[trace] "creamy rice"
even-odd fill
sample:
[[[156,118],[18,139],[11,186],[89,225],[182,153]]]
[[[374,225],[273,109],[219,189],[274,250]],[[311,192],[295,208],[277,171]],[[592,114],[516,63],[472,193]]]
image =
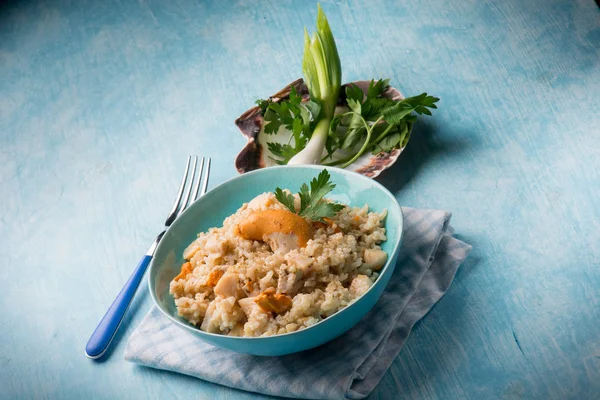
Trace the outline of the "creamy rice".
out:
[[[225,219],[223,226],[199,234],[197,239],[188,246],[183,255],[190,264],[182,266],[182,273],[170,283],[170,293],[174,296],[179,315],[204,331],[221,334],[252,337],[283,334],[308,327],[330,316],[349,305],[367,291],[375,281],[387,255],[381,253],[379,244],[386,239],[383,223],[387,212],[369,212],[368,206],[354,208],[346,206],[325,224],[315,224],[314,236],[305,246],[288,251],[261,241],[243,239],[237,227],[253,213],[266,210],[288,210],[275,199],[274,193],[264,193],[243,206],[234,214]],[[278,296],[289,302],[284,312],[265,311],[256,299],[265,291],[272,296]],[[296,194],[296,207],[299,208],[299,200]]]

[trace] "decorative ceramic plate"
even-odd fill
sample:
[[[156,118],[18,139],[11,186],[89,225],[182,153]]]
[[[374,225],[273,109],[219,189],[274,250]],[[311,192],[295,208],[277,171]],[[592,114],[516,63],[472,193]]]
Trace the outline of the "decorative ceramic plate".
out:
[[[253,107],[241,115],[235,122],[241,132],[248,140],[246,145],[237,156],[235,163],[238,172],[242,174],[249,171],[276,165],[272,158],[273,156],[266,145],[267,137],[263,130],[264,122],[262,110],[258,107]],[[345,169],[359,173],[368,177],[374,178],[394,163],[405,147],[401,147],[390,152],[382,152],[375,155],[369,152],[364,154]],[[273,103],[288,99],[292,85],[296,88],[298,94],[302,96],[303,101],[309,101],[309,95],[307,87],[301,78],[288,85],[283,89],[269,98]],[[358,86],[366,95],[370,81],[357,81],[345,84],[341,87],[336,114],[344,111],[347,107],[345,92],[345,88],[352,83]],[[405,97],[396,89],[390,86],[384,92],[382,96],[397,101],[401,100]],[[289,131],[268,136],[268,142],[276,141],[286,142],[289,137]],[[409,134],[412,127],[409,125]]]

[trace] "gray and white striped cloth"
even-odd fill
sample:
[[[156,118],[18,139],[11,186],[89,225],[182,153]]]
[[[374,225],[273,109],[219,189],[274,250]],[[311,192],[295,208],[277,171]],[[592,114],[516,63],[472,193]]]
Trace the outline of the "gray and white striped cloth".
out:
[[[447,291],[459,266],[468,255],[471,246],[453,237],[449,222],[452,214],[444,211],[404,208],[404,240],[396,269],[385,291],[376,305],[354,328],[335,340],[316,349],[281,357],[259,357],[235,353],[211,346],[174,325],[154,307],[130,337],[125,352],[125,359],[145,366],[178,372],[219,384],[243,390],[277,396],[313,399],[358,399],[367,396],[376,386],[400,351],[413,327]]]

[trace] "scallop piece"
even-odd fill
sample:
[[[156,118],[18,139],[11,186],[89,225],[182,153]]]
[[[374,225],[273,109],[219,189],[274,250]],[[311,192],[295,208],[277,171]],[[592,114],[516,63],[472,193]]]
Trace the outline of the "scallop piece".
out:
[[[184,259],[189,260],[191,259],[198,250],[200,250],[200,247],[198,239],[196,239],[184,250],[183,255]]]
[[[274,278],[273,280],[274,275],[274,271],[273,270],[266,272],[265,276],[258,281],[259,290],[265,290],[269,287],[274,286],[275,282]]]
[[[212,333],[217,333],[228,332],[244,320],[245,316],[234,297],[223,298],[221,297],[216,297],[209,305],[201,325],[201,330]]]
[[[365,249],[363,255],[363,267],[369,268],[374,271],[381,269],[385,264],[387,260],[387,253],[380,249]]]
[[[231,297],[239,298],[241,295],[241,291],[239,287],[239,279],[237,274],[228,272],[224,274],[218,281],[214,288],[214,293],[219,296],[226,298]]]
[[[221,256],[227,253],[229,249],[230,245],[229,241],[226,239],[218,239],[212,235],[206,242],[205,246],[205,250],[208,254]]]
[[[266,236],[265,238],[270,247],[272,251],[282,253],[280,254],[285,254],[295,249],[299,248],[298,237],[294,234],[286,234],[277,232]]]
[[[248,141],[236,158],[235,165],[240,174],[258,169],[276,165],[271,157],[277,158],[269,151],[266,142],[272,142],[286,143],[291,133],[282,128],[276,135],[265,135],[263,129],[265,124],[262,110],[258,107],[254,107],[248,110],[235,120],[235,124]],[[346,169],[359,173],[368,177],[375,178],[383,171],[393,165],[406,146],[412,130],[412,123],[409,123],[409,130],[406,138],[399,149],[395,149],[388,153],[382,152],[373,156],[370,151],[360,157]],[[307,87],[302,79],[297,79],[269,98],[272,102],[278,102],[288,99],[292,86],[296,89],[297,93],[301,96],[303,101],[309,101],[309,95]],[[345,88],[352,84],[356,85],[366,94],[371,81],[356,81],[342,85],[336,113],[341,113],[347,110],[347,106],[345,94]],[[398,101],[405,98],[400,91],[390,86],[383,94],[383,97]]]
[[[231,336],[240,337],[244,335],[244,324],[242,323],[238,323],[234,328],[230,330],[230,332],[226,335]]]
[[[301,254],[297,252],[293,252],[285,256],[289,265],[293,265],[305,275],[309,273],[313,262],[313,259],[305,255]]]
[[[253,313],[254,312],[260,310],[259,306],[256,304],[253,297],[248,297],[246,298],[240,299],[239,298],[238,303],[240,307],[248,319]]]
[[[356,298],[362,295],[372,286],[373,282],[365,275],[358,275],[354,277],[349,288],[351,294]]]
[[[264,193],[257,196],[248,203],[248,209],[255,210],[259,210],[267,207],[273,204],[272,194],[268,193]]]
[[[216,308],[216,301],[212,301],[209,305],[207,309],[203,320],[200,329],[207,332],[212,333],[218,333],[219,329],[217,325],[213,323],[213,316],[215,312]]]
[[[299,288],[298,284],[301,279],[302,275],[302,271],[300,270],[294,273],[289,273],[289,274],[284,271],[280,271],[278,281],[277,291],[282,293],[291,294],[297,292]]]

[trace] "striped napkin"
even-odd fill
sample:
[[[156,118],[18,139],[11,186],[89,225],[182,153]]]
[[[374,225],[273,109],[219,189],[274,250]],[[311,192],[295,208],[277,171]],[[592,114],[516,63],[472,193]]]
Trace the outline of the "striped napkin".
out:
[[[471,246],[453,237],[449,225],[451,214],[444,211],[403,208],[405,229],[401,253],[394,273],[385,291],[376,305],[354,328],[335,340],[318,348],[282,357],[260,357],[234,353],[211,346],[174,325],[154,307],[130,337],[125,352],[125,359],[146,366],[178,372],[223,385],[243,390],[277,396],[312,399],[359,399],[368,395],[379,382],[400,351],[413,327],[447,291],[459,266],[468,255]]]

